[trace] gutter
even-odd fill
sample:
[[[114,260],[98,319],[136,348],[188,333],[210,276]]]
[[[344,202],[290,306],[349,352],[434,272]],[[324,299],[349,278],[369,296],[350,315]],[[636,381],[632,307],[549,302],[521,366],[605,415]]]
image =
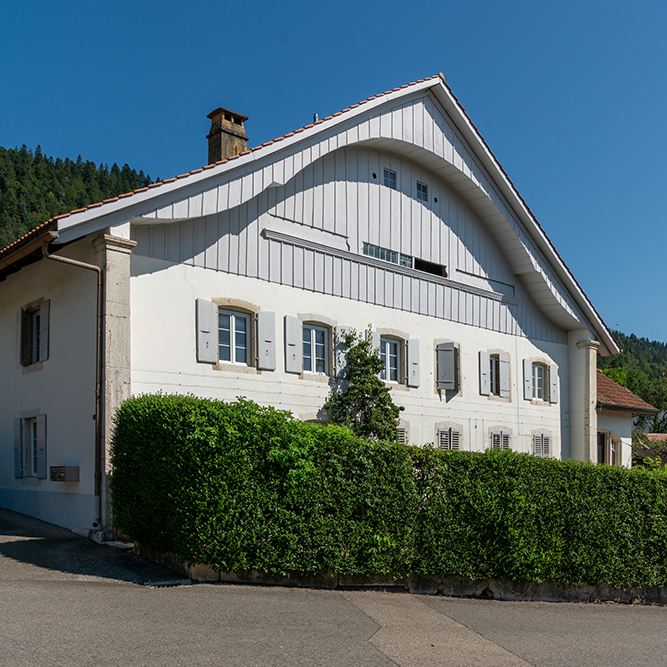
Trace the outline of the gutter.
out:
[[[94,271],[97,278],[97,310],[96,345],[96,359],[95,368],[96,374],[95,397],[95,413],[93,417],[95,421],[94,492],[96,499],[95,518],[94,527],[100,529],[102,525],[101,518],[101,489],[102,473],[101,468],[102,454],[101,449],[103,441],[102,434],[102,404],[103,400],[101,391],[102,375],[103,343],[102,330],[102,294],[103,276],[102,269],[95,265],[68,258],[50,254],[47,246],[58,237],[58,232],[49,232],[47,239],[40,239],[42,254],[47,259],[60,262],[84,269]]]

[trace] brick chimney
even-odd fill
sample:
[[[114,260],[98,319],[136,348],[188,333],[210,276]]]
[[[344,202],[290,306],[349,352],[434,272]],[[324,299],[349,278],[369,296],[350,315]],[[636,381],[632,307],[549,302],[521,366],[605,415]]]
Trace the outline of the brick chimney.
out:
[[[246,151],[248,139],[244,129],[244,122],[249,118],[221,107],[206,116],[211,119],[211,129],[207,136],[208,142],[208,164],[212,164]]]

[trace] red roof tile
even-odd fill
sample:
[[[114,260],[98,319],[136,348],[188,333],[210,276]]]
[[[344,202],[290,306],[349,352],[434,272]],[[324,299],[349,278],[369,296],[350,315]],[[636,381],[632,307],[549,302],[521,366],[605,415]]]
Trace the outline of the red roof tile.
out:
[[[636,413],[656,413],[659,411],[627,389],[621,386],[606,376],[601,370],[597,370],[597,403],[598,407],[620,410],[624,410]]]
[[[662,443],[667,442],[667,433],[645,433],[649,441]]]

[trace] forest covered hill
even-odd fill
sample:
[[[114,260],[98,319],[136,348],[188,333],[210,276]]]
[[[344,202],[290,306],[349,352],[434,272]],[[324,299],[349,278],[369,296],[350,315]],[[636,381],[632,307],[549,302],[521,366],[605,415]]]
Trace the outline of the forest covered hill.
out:
[[[85,161],[79,156],[76,160],[48,157],[43,154],[39,145],[34,151],[24,145],[20,148],[8,149],[0,147],[0,250],[38,225],[53,217],[151,184],[152,180],[142,170],[138,173],[126,164],[121,167],[114,163],[109,169],[107,164],[97,165],[90,161]]]
[[[614,337],[623,351],[619,354],[599,359],[598,366],[606,375],[661,411],[659,415],[653,417],[645,416],[637,419],[637,425],[649,432],[667,432],[667,343],[640,338],[633,334],[626,335],[618,331],[613,331]]]

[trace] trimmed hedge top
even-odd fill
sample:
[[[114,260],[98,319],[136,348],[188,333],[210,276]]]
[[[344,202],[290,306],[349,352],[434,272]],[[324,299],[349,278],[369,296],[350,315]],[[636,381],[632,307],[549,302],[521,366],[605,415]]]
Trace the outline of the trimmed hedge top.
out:
[[[112,453],[114,472],[110,482],[116,526],[137,541],[156,550],[173,552],[190,561],[206,563],[228,572],[252,569],[273,573],[302,572],[316,575],[328,569],[339,574],[460,575],[476,580],[506,576],[515,581],[553,580],[572,585],[659,586],[667,585],[667,475],[661,472],[542,459],[506,451],[449,452],[357,438],[347,428],[301,423],[288,413],[262,407],[241,398],[234,404],[175,395],[144,395],[124,402],[117,414]]]

